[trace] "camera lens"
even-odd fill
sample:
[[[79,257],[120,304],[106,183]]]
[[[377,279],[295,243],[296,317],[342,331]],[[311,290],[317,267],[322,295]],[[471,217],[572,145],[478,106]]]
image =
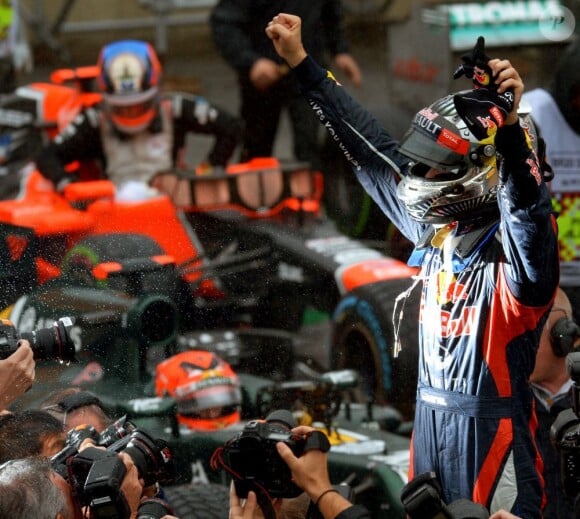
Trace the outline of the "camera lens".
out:
[[[100,433],[97,444],[101,446],[109,447],[132,432],[136,430],[136,426],[131,422],[127,420],[126,416],[123,416]]]
[[[277,424],[289,430],[295,427],[295,420],[293,414],[289,410],[283,409],[272,411],[266,418],[266,422],[273,424]]]
[[[160,439],[153,439],[142,431],[137,429],[129,435],[110,446],[109,449],[115,452],[124,452],[128,454],[134,462],[140,476],[144,481],[145,486],[150,486],[156,482],[163,483],[171,482],[175,477],[175,466],[167,443]]]
[[[55,322],[52,328],[39,329],[28,333],[21,333],[19,337],[29,341],[36,360],[57,359],[68,362],[74,360],[75,356],[75,350],[74,343],[70,336],[70,330],[72,327],[72,320],[67,317],[62,318]]]
[[[153,498],[149,498],[141,502],[138,508],[137,519],[160,519],[166,515],[174,514],[172,508],[166,503],[158,499]]]

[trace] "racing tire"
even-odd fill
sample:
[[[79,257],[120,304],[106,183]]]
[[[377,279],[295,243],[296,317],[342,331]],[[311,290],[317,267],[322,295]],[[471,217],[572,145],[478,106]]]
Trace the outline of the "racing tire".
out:
[[[93,267],[101,262],[119,261],[132,258],[149,257],[165,253],[160,245],[148,236],[129,233],[113,233],[90,236],[77,242],[66,254],[61,265],[63,275],[82,284],[94,284],[94,279],[91,272]]]
[[[420,289],[416,287],[410,294],[406,300],[396,303],[396,297],[411,286],[412,280],[406,279],[379,282],[359,287],[343,297],[333,313],[331,338],[330,362],[333,369],[355,369],[359,371],[360,381],[359,387],[354,396],[355,400],[391,405],[399,410],[407,421],[413,418],[416,391],[418,356],[418,320]],[[398,326],[402,349],[398,356],[394,357],[395,338],[393,320],[393,310],[397,303],[397,316],[404,302],[403,315]]]
[[[173,507],[174,515],[182,519],[228,519],[229,515],[229,487],[227,486],[215,483],[209,483],[205,484],[193,484],[179,485],[164,487],[163,489],[167,502]]]

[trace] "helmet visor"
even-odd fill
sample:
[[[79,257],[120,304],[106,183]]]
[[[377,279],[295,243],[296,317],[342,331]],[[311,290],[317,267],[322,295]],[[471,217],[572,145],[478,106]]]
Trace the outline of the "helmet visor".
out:
[[[145,92],[136,94],[104,94],[103,96],[109,116],[114,125],[122,132],[134,133],[144,130],[156,116],[158,99],[157,92],[157,88],[151,88]]]
[[[137,104],[127,105],[109,105],[109,112],[113,115],[111,116],[119,117],[123,119],[137,119],[147,114],[151,111],[155,109],[155,100],[151,99]]]
[[[463,177],[467,173],[468,169],[464,164],[460,167],[443,169],[435,168],[424,163],[411,163],[409,170],[409,175],[415,177],[429,181],[440,182],[444,182],[455,181]]]
[[[239,388],[234,386],[224,386],[226,385],[207,388],[188,395],[177,401],[177,412],[182,415],[198,418],[206,418],[206,411],[212,409],[220,409],[219,415],[212,417],[224,416],[232,413],[241,403],[241,393]]]
[[[436,169],[445,171],[457,169],[463,166],[470,149],[470,142],[457,134],[457,129],[444,118],[428,109],[424,109],[416,115],[411,126],[402,139],[399,147],[399,151],[413,160],[430,166]]]

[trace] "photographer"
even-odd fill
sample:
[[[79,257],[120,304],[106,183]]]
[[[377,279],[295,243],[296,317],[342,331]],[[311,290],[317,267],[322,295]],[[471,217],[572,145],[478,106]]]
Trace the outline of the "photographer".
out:
[[[75,500],[70,486],[60,475],[53,470],[49,460],[43,457],[28,457],[7,462],[0,466],[0,517],[15,519],[28,519],[35,517],[45,519],[79,519],[87,516]],[[149,500],[141,501],[142,485],[138,478],[137,469],[129,457],[119,454],[127,468],[127,473],[121,484],[121,490],[129,503],[131,511],[131,519],[139,517],[139,508],[149,504]],[[170,515],[164,515],[161,519],[178,519]]]
[[[75,505],[70,488],[64,479],[52,470],[49,460],[43,457],[28,457],[7,462],[0,466],[0,517],[15,519],[28,519],[32,518],[53,519],[77,519],[82,517],[80,509]]]
[[[38,410],[26,410],[0,416],[0,463],[13,459],[39,455],[49,457],[57,453],[64,447],[66,435],[62,423],[56,418],[44,411]]]
[[[101,431],[88,424],[81,424],[68,430],[64,447],[50,458],[52,469],[64,478],[70,486],[79,507],[90,512],[91,519],[129,519],[135,517],[139,519],[161,518],[168,515],[171,508],[169,504],[163,500],[159,485],[174,480],[175,470],[171,453],[165,441],[153,438],[123,416]],[[84,397],[76,402],[86,405],[93,401],[101,402],[90,392],[76,392],[68,397]],[[63,423],[58,418],[50,417],[63,427]]]
[[[54,391],[47,396],[40,404],[40,408],[44,410],[61,421],[67,431],[77,426],[85,424],[91,425],[100,433],[112,423],[113,419],[108,415],[102,402],[96,395],[89,391],[85,391],[77,387],[73,387]]]
[[[291,470],[293,481],[298,486],[309,496],[311,500],[318,508],[324,519],[366,519],[370,517],[368,511],[359,505],[354,505],[333,488],[329,478],[327,462],[327,453],[316,449],[308,450],[298,458],[284,442],[278,442],[276,446],[281,457]],[[261,511],[257,504],[257,498],[255,492],[249,492],[247,500],[242,504],[240,499],[237,495],[233,484],[230,491],[230,519],[250,519],[263,517]],[[301,426],[292,429],[292,434],[301,436],[305,439],[315,430],[311,427]]]
[[[28,340],[22,339],[19,342],[19,347],[8,357],[0,361],[0,411],[5,412],[11,404],[31,387],[35,379],[35,362],[32,349]]]
[[[578,327],[573,319],[573,312],[569,298],[562,289],[558,289],[553,307],[551,309],[541,336],[534,370],[529,378],[534,395],[538,420],[537,441],[543,456],[544,464],[543,471],[547,503],[543,511],[543,519],[558,519],[564,517],[573,517],[574,500],[564,494],[561,483],[561,469],[560,456],[550,439],[550,429],[556,418],[562,411],[572,406],[571,390],[573,383],[566,366],[566,359],[578,340],[577,334]]]

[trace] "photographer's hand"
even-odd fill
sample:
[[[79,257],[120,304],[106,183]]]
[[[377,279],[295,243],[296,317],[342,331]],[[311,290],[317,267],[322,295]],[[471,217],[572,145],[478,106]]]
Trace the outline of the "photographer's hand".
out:
[[[15,352],[5,359],[0,361],[0,410],[7,409],[16,399],[27,391],[32,385],[35,379],[35,363],[32,350],[30,344],[27,340],[19,340],[19,346]]]
[[[316,449],[308,450],[301,456],[297,458],[289,447],[280,441],[277,445],[278,452],[290,469],[295,483],[308,494],[310,498],[318,507],[324,518],[332,519],[353,504],[350,502],[332,488],[328,472],[327,453]],[[292,429],[293,435],[298,435],[305,438],[315,430],[311,427],[301,426]]]
[[[131,511],[131,519],[136,518],[144,487],[143,481],[139,478],[138,469],[130,456],[126,452],[121,452],[119,455],[124,463],[127,471],[126,474],[121,483],[121,490],[123,493]]]
[[[243,506],[240,499],[237,495],[233,481],[230,488],[230,500],[229,519],[263,519],[263,516],[259,507],[257,504],[257,497],[254,492],[250,492]]]

